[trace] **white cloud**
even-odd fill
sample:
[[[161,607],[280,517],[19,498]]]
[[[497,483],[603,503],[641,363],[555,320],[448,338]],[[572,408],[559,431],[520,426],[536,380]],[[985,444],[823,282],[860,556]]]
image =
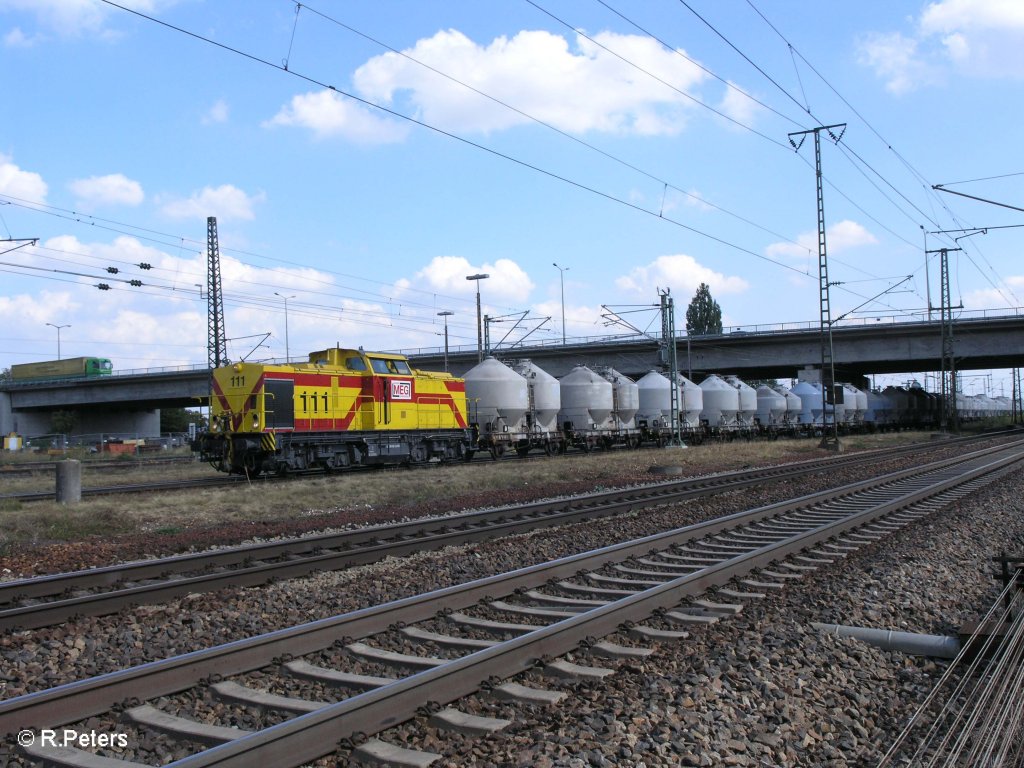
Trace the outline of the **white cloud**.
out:
[[[6,155],[0,154],[0,193],[32,202],[44,203],[48,191],[48,187],[39,174],[23,170],[13,163]]]
[[[1007,77],[1024,78],[1024,65],[1019,52],[1024,42],[1024,5],[1016,0],[943,0],[927,5],[919,20],[919,28],[921,36],[937,38],[941,44],[947,59],[961,71],[976,76],[1003,78]]]
[[[567,301],[565,308],[566,331],[568,336],[586,336],[604,335],[610,332],[604,325],[604,307],[598,306],[576,305],[572,303],[570,293],[567,288]],[[545,327],[552,334],[561,336],[562,304],[556,299],[535,304],[533,308],[533,314],[543,317],[553,318]],[[618,332],[613,329],[612,333]]]
[[[875,33],[864,38],[859,44],[861,63],[875,70],[876,74],[886,81],[886,88],[897,95],[938,81],[943,70],[951,70],[971,76],[993,78],[1024,78],[1024,59],[1019,55],[1024,42],[1024,4],[1016,0],[938,0],[927,5],[916,20],[915,28],[910,36],[899,33]]]
[[[342,137],[357,143],[371,145],[397,142],[403,140],[408,132],[408,128],[393,121],[380,117],[368,108],[331,90],[295,95],[288,106],[284,107],[270,120],[266,122],[266,126],[302,127],[311,130],[319,138]]]
[[[498,259],[492,263],[473,265],[465,257],[449,256],[439,256],[432,259],[430,263],[416,274],[414,280],[402,279],[396,282],[396,289],[400,295],[414,285],[419,289],[457,295],[474,295],[477,289],[476,281],[465,280],[467,276],[475,274],[488,274],[490,278],[480,281],[480,291],[491,301],[508,301],[525,302],[535,285],[524,270],[511,259]]]
[[[67,38],[90,35],[110,38],[116,35],[105,26],[105,22],[116,13],[124,13],[95,0],[0,0],[0,13],[9,12],[31,13],[35,18],[42,33],[21,37],[26,41],[35,41],[42,34],[54,34],[60,37]],[[175,4],[179,0],[121,0],[121,4],[132,9],[152,14]]]
[[[45,323],[63,324],[72,315],[81,308],[81,303],[72,298],[72,292],[65,290],[57,291],[43,290],[35,295],[22,294],[14,295],[0,295],[0,321],[6,329],[23,328],[45,328]],[[38,360],[47,353],[40,352]]]
[[[942,34],[960,30],[991,30],[1003,28],[1024,29],[1024,5],[1016,0],[941,0],[927,5],[920,19],[920,28],[927,34]]]
[[[734,83],[730,82],[717,108],[724,114],[739,123],[750,125],[763,108]]]
[[[69,188],[78,198],[77,206],[87,210],[91,210],[104,205],[124,205],[135,206],[141,204],[145,197],[141,184],[119,173],[74,180],[69,184]]]
[[[857,247],[877,244],[877,238],[861,225],[849,220],[843,220],[826,228],[826,245],[829,253],[837,253]],[[799,234],[794,242],[780,242],[769,245],[765,250],[766,255],[772,258],[781,258],[804,259],[810,256],[818,257],[818,235],[815,230]]]
[[[647,265],[636,267],[627,274],[616,278],[615,283],[621,290],[637,295],[654,297],[657,289],[671,289],[675,295],[680,297],[693,294],[701,283],[706,283],[714,294],[733,294],[745,292],[749,287],[747,281],[737,276],[727,276],[702,265],[691,256],[683,254],[660,256]]]
[[[849,220],[843,220],[826,228],[826,242],[829,250],[839,252],[858,247],[877,244],[877,238],[861,225]]]
[[[224,123],[228,121],[230,110],[228,104],[223,99],[219,99],[214,103],[202,118],[201,121],[203,125]]]
[[[172,218],[206,218],[210,216],[226,219],[236,219],[251,220],[255,218],[254,206],[265,201],[265,194],[250,195],[229,183],[215,188],[206,187],[185,200],[170,200],[162,204],[163,213]]]
[[[35,43],[32,39],[26,36],[24,32],[18,27],[13,27],[4,35],[3,40],[4,45],[11,48],[26,47],[30,47]]]
[[[963,302],[966,310],[993,309],[1002,309],[1015,304],[1014,296],[1019,297],[1024,295],[1024,275],[1006,277],[1005,283],[1009,290],[998,291],[994,288],[979,289],[968,293],[963,296]]]
[[[454,29],[417,42],[404,56],[390,52],[373,58],[357,70],[353,79],[359,92],[370,99],[390,104],[403,95],[418,118],[439,127],[467,132],[492,132],[530,121],[524,115],[496,103],[411,61],[407,56],[450,74],[453,78],[563,130],[577,132],[598,131],[652,135],[676,134],[682,129],[684,110],[691,102],[677,92],[627,64],[600,46],[605,46],[680,90],[689,91],[704,81],[706,76],[698,67],[647,37],[601,33],[592,37],[599,44],[578,36],[574,52],[565,38],[545,31],[523,31],[510,38],[500,37],[484,47]]]
[[[867,36],[859,42],[859,63],[873,69],[876,75],[886,82],[886,90],[897,95],[905,93],[933,80],[934,76],[924,60],[918,58],[918,42],[897,32],[888,34],[876,33]]]

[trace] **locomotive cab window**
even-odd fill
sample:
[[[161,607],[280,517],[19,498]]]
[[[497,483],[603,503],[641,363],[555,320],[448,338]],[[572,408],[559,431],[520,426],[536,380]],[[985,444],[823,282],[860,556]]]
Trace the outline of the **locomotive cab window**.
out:
[[[359,357],[351,357],[346,359],[345,364],[348,369],[352,371],[366,371],[367,367],[365,361]]]
[[[398,374],[407,375],[413,375],[410,367],[406,361],[398,360],[393,361],[395,369]]]
[[[389,368],[389,361],[377,358],[371,358],[370,361],[374,372],[381,374],[397,373],[397,371],[393,370],[393,365]]]

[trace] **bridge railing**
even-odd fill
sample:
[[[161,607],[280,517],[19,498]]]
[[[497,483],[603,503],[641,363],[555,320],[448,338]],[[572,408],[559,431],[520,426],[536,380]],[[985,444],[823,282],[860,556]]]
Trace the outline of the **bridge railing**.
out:
[[[506,355],[520,348],[525,352],[531,349],[609,344],[650,343],[649,337],[632,334],[611,335],[607,334],[596,336],[578,336],[566,338],[564,344],[561,338],[553,339],[530,340],[529,346],[515,347],[508,345],[492,348],[492,352],[498,352]],[[844,319],[833,323],[833,329],[858,328],[904,325],[941,324],[941,317],[938,310],[921,310],[913,312],[890,315],[862,316]],[[691,339],[711,339],[742,335],[792,333],[802,333],[819,330],[820,324],[816,321],[796,321],[770,324],[752,324],[724,327],[721,334],[692,336]],[[963,322],[1017,318],[1024,318],[1024,307],[960,311],[954,317],[955,322]],[[410,356],[438,356],[443,354],[444,347],[426,347],[397,349],[393,351]],[[449,355],[477,352],[476,344],[449,346]],[[677,340],[685,342],[687,336],[685,330],[677,335]]]

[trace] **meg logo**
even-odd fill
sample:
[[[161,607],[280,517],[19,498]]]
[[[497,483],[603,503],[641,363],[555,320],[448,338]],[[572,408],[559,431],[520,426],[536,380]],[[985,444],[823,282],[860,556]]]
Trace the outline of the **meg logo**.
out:
[[[391,400],[405,400],[410,401],[413,399],[412,394],[412,381],[406,380],[390,380]]]

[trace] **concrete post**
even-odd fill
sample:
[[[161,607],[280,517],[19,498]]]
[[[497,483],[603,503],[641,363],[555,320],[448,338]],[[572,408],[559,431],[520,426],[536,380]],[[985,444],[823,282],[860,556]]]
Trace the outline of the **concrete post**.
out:
[[[62,461],[56,463],[56,502],[63,504],[77,503],[81,501],[81,480],[82,474],[81,461],[71,459]]]

